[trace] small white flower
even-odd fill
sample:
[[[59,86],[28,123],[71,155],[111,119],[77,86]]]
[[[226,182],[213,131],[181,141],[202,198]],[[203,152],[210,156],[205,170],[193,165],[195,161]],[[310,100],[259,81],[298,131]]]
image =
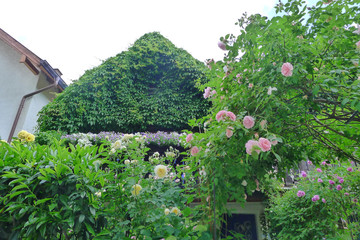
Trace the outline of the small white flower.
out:
[[[269,87],[267,93],[269,95],[273,94],[272,93],[272,91],[277,91],[277,88],[275,87]]]
[[[245,180],[243,180],[241,184],[246,187],[247,185],[247,181]]]
[[[357,29],[354,31],[352,32],[355,34],[360,35],[360,26],[358,23],[357,25]]]
[[[125,160],[124,163],[126,164],[130,164],[130,160]]]

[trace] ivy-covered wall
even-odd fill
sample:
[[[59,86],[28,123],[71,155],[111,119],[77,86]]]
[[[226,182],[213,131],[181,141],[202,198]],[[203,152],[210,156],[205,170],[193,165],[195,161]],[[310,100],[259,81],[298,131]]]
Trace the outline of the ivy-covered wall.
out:
[[[188,120],[205,116],[209,106],[195,85],[206,82],[205,74],[208,68],[203,63],[195,59],[184,50],[176,47],[167,39],[157,32],[142,35],[128,50],[106,60],[99,66],[85,72],[83,76],[72,84],[51,103],[44,107],[39,114],[38,127],[39,131],[58,130],[70,133],[79,132],[91,132],[96,133],[102,131],[130,132],[147,131],[155,132],[159,130],[172,131],[177,131],[188,128]]]

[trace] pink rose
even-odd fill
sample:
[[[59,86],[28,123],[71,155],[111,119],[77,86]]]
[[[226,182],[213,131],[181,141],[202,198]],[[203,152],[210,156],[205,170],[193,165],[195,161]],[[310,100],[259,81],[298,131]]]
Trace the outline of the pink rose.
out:
[[[226,116],[227,116],[233,121],[237,120],[236,119],[236,115],[233,113],[229,111],[227,113],[226,111]]]
[[[218,112],[216,116],[217,121],[220,122],[220,121],[225,119],[225,117],[229,117],[231,119],[229,120],[235,121],[236,119],[236,115],[233,113],[229,111],[222,110]]]
[[[287,77],[292,76],[293,67],[292,64],[287,62],[288,63],[284,63],[281,68],[281,71],[282,75],[286,76]]]
[[[219,123],[221,120],[224,120],[224,118],[226,115],[227,111],[223,110],[219,111],[216,115],[216,119]]]
[[[248,87],[251,89],[253,87],[253,83],[249,83]]]
[[[253,140],[249,140],[245,145],[246,150],[247,154],[251,155],[252,152],[254,147],[257,146],[258,146],[258,141]],[[260,151],[261,150],[255,150],[259,155]]]
[[[305,192],[300,190],[297,192],[297,196],[300,197],[301,197],[305,196]]]
[[[221,41],[218,42],[218,47],[223,50],[225,51],[226,50],[226,46],[225,43],[224,43]]]
[[[226,130],[226,135],[229,139],[233,134],[232,128],[233,129],[232,127],[228,127]]]
[[[205,99],[209,97],[210,97],[210,93],[211,89],[210,87],[207,87],[205,90],[203,95]]]
[[[312,199],[313,202],[315,202],[319,200],[319,198],[320,200],[319,195],[314,195]]]
[[[264,129],[266,128],[267,124],[267,120],[262,120],[260,123],[261,128]]]
[[[216,90],[212,90],[210,94],[210,96],[212,96],[216,94]]]
[[[192,139],[193,141],[193,134],[191,133],[186,136],[186,141],[187,143],[191,141]]]
[[[196,156],[199,151],[199,148],[196,146],[195,146],[191,148],[190,152],[192,156]]]
[[[258,144],[262,151],[265,152],[270,150],[271,148],[271,144],[269,140],[265,138],[260,138],[259,140],[259,144]]]
[[[254,123],[254,118],[250,116],[245,116],[243,120],[244,127],[248,129],[252,128],[254,126],[255,122]]]

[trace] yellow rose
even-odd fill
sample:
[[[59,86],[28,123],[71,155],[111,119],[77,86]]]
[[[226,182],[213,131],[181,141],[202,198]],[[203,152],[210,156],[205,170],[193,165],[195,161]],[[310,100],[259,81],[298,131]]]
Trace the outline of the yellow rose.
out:
[[[157,165],[154,170],[155,174],[158,178],[164,178],[166,176],[167,172],[167,167],[163,165]]]
[[[170,211],[167,207],[164,211],[164,214],[167,215],[171,212]]]
[[[136,185],[132,186],[133,190],[131,191],[132,195],[136,196],[139,195],[142,188],[139,184],[134,184]]]
[[[18,138],[22,140],[26,138],[26,136],[30,133],[26,132],[28,131],[22,130],[18,133]]]
[[[33,134],[29,133],[25,136],[25,140],[28,142],[33,142],[35,140],[35,136]]]
[[[180,214],[180,210],[176,207],[175,207],[171,209],[171,213],[175,213],[173,214],[178,215]]]

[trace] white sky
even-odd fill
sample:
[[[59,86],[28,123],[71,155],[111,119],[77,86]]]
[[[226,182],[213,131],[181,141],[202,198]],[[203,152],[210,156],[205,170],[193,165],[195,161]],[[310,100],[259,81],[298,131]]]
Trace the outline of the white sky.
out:
[[[7,0],[1,2],[0,27],[9,34],[42,59],[47,60],[53,68],[59,68],[63,74],[62,78],[69,84],[72,80],[77,79],[87,70],[99,65],[104,60],[126,50],[137,39],[147,32],[158,31],[177,46],[186,50],[194,57],[202,61],[211,58],[218,60],[222,59],[224,52],[217,47],[217,43],[220,37],[230,33],[238,34],[240,28],[234,24],[240,18],[244,12],[257,13],[268,16],[273,15],[273,7],[279,0],[155,0],[52,0]]]

